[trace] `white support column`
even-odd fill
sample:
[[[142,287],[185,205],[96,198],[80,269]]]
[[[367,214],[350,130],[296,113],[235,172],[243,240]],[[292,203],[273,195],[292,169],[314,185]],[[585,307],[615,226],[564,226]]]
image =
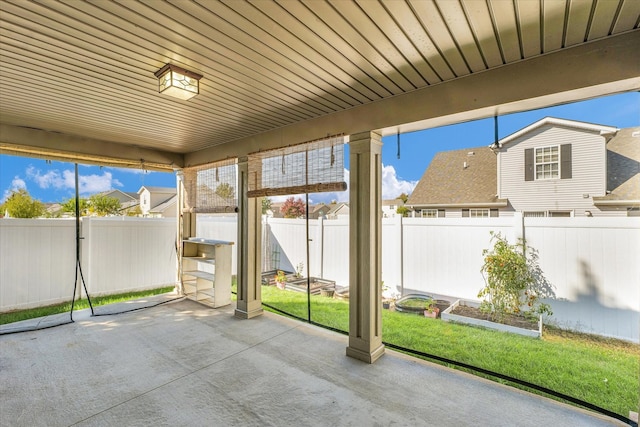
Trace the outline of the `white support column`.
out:
[[[349,144],[350,154],[350,220],[349,240],[350,244],[349,255],[350,261],[349,284],[349,345],[345,351],[348,356],[370,363],[374,362],[385,353],[382,342],[381,289],[381,238],[382,234],[381,223],[381,151],[382,145],[380,133],[372,131],[351,135]]]
[[[247,198],[248,184],[248,157],[240,157],[238,161],[238,199],[239,209],[238,213],[237,282],[237,307],[235,311],[235,317],[247,319],[263,314],[261,299],[261,253],[262,227],[261,208],[262,202],[261,198]]]

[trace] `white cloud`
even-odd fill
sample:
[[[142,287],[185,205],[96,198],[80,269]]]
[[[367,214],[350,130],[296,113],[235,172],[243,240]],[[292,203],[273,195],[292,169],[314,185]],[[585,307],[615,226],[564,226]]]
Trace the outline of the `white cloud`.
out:
[[[70,189],[75,190],[75,172],[71,170],[65,170],[61,173],[57,170],[51,170],[43,172],[30,165],[26,172],[28,178],[37,184],[40,188],[45,189],[51,188],[56,189]],[[79,183],[79,193],[84,194],[90,194],[109,190],[115,187],[123,187],[122,183],[113,177],[111,172],[104,171],[101,175],[92,174],[92,175],[79,175],[78,179]]]
[[[118,172],[136,174],[148,174],[152,172],[150,171],[139,168],[134,168],[114,167],[108,167],[106,168]]]
[[[7,199],[12,193],[13,192],[22,189],[26,189],[26,182],[22,179],[17,176],[15,176],[11,183],[10,187],[4,191],[2,199],[1,198],[0,203],[4,203]]]
[[[32,166],[29,166],[26,171],[27,177],[28,178],[36,183],[40,188],[44,189],[51,188],[60,189],[66,187],[64,179],[61,178],[60,173],[56,170],[50,170],[43,174],[41,171]]]
[[[82,194],[91,194],[99,192],[111,190],[114,186],[123,187],[123,184],[118,180],[113,178],[111,172],[105,172],[100,175],[93,174],[91,175],[79,175],[78,180],[79,187],[78,191]],[[66,170],[62,172],[66,187],[74,189],[75,187],[75,172],[70,170]]]
[[[417,181],[408,181],[400,179],[397,175],[394,166],[383,166],[382,173],[382,199],[396,199],[401,193],[409,194],[412,192],[417,184]]]

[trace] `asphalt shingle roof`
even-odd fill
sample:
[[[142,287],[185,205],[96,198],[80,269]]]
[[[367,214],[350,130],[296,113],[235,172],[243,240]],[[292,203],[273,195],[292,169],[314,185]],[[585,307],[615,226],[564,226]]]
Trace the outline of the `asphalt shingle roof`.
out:
[[[607,190],[612,193],[596,199],[601,201],[614,200],[640,200],[640,127],[621,129],[607,144]]]
[[[406,204],[410,206],[449,205],[458,205],[501,202],[496,196],[497,188],[497,155],[489,148],[485,146],[437,153],[410,196]]]

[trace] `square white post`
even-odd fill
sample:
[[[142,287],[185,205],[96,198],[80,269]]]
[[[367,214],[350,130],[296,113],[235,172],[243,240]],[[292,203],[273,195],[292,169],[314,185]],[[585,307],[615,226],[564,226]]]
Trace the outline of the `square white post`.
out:
[[[237,281],[237,307],[235,311],[235,317],[247,319],[258,316],[263,313],[261,302],[261,246],[262,235],[261,198],[247,198],[248,184],[248,157],[240,157],[238,161],[238,198],[239,210],[238,214]]]
[[[381,237],[382,233],[381,220],[382,215],[381,200],[381,151],[382,145],[380,133],[373,131],[350,135],[350,206],[349,255],[350,261],[349,284],[349,345],[345,352],[349,356],[371,364],[384,354],[384,347],[382,343],[381,286]]]

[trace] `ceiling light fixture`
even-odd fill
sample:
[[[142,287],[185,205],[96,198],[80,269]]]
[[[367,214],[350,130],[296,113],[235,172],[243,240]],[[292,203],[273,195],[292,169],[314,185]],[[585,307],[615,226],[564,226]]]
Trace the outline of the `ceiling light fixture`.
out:
[[[203,76],[172,64],[167,64],[153,74],[158,78],[159,93],[163,93],[183,100],[187,100],[199,94],[199,81]]]

